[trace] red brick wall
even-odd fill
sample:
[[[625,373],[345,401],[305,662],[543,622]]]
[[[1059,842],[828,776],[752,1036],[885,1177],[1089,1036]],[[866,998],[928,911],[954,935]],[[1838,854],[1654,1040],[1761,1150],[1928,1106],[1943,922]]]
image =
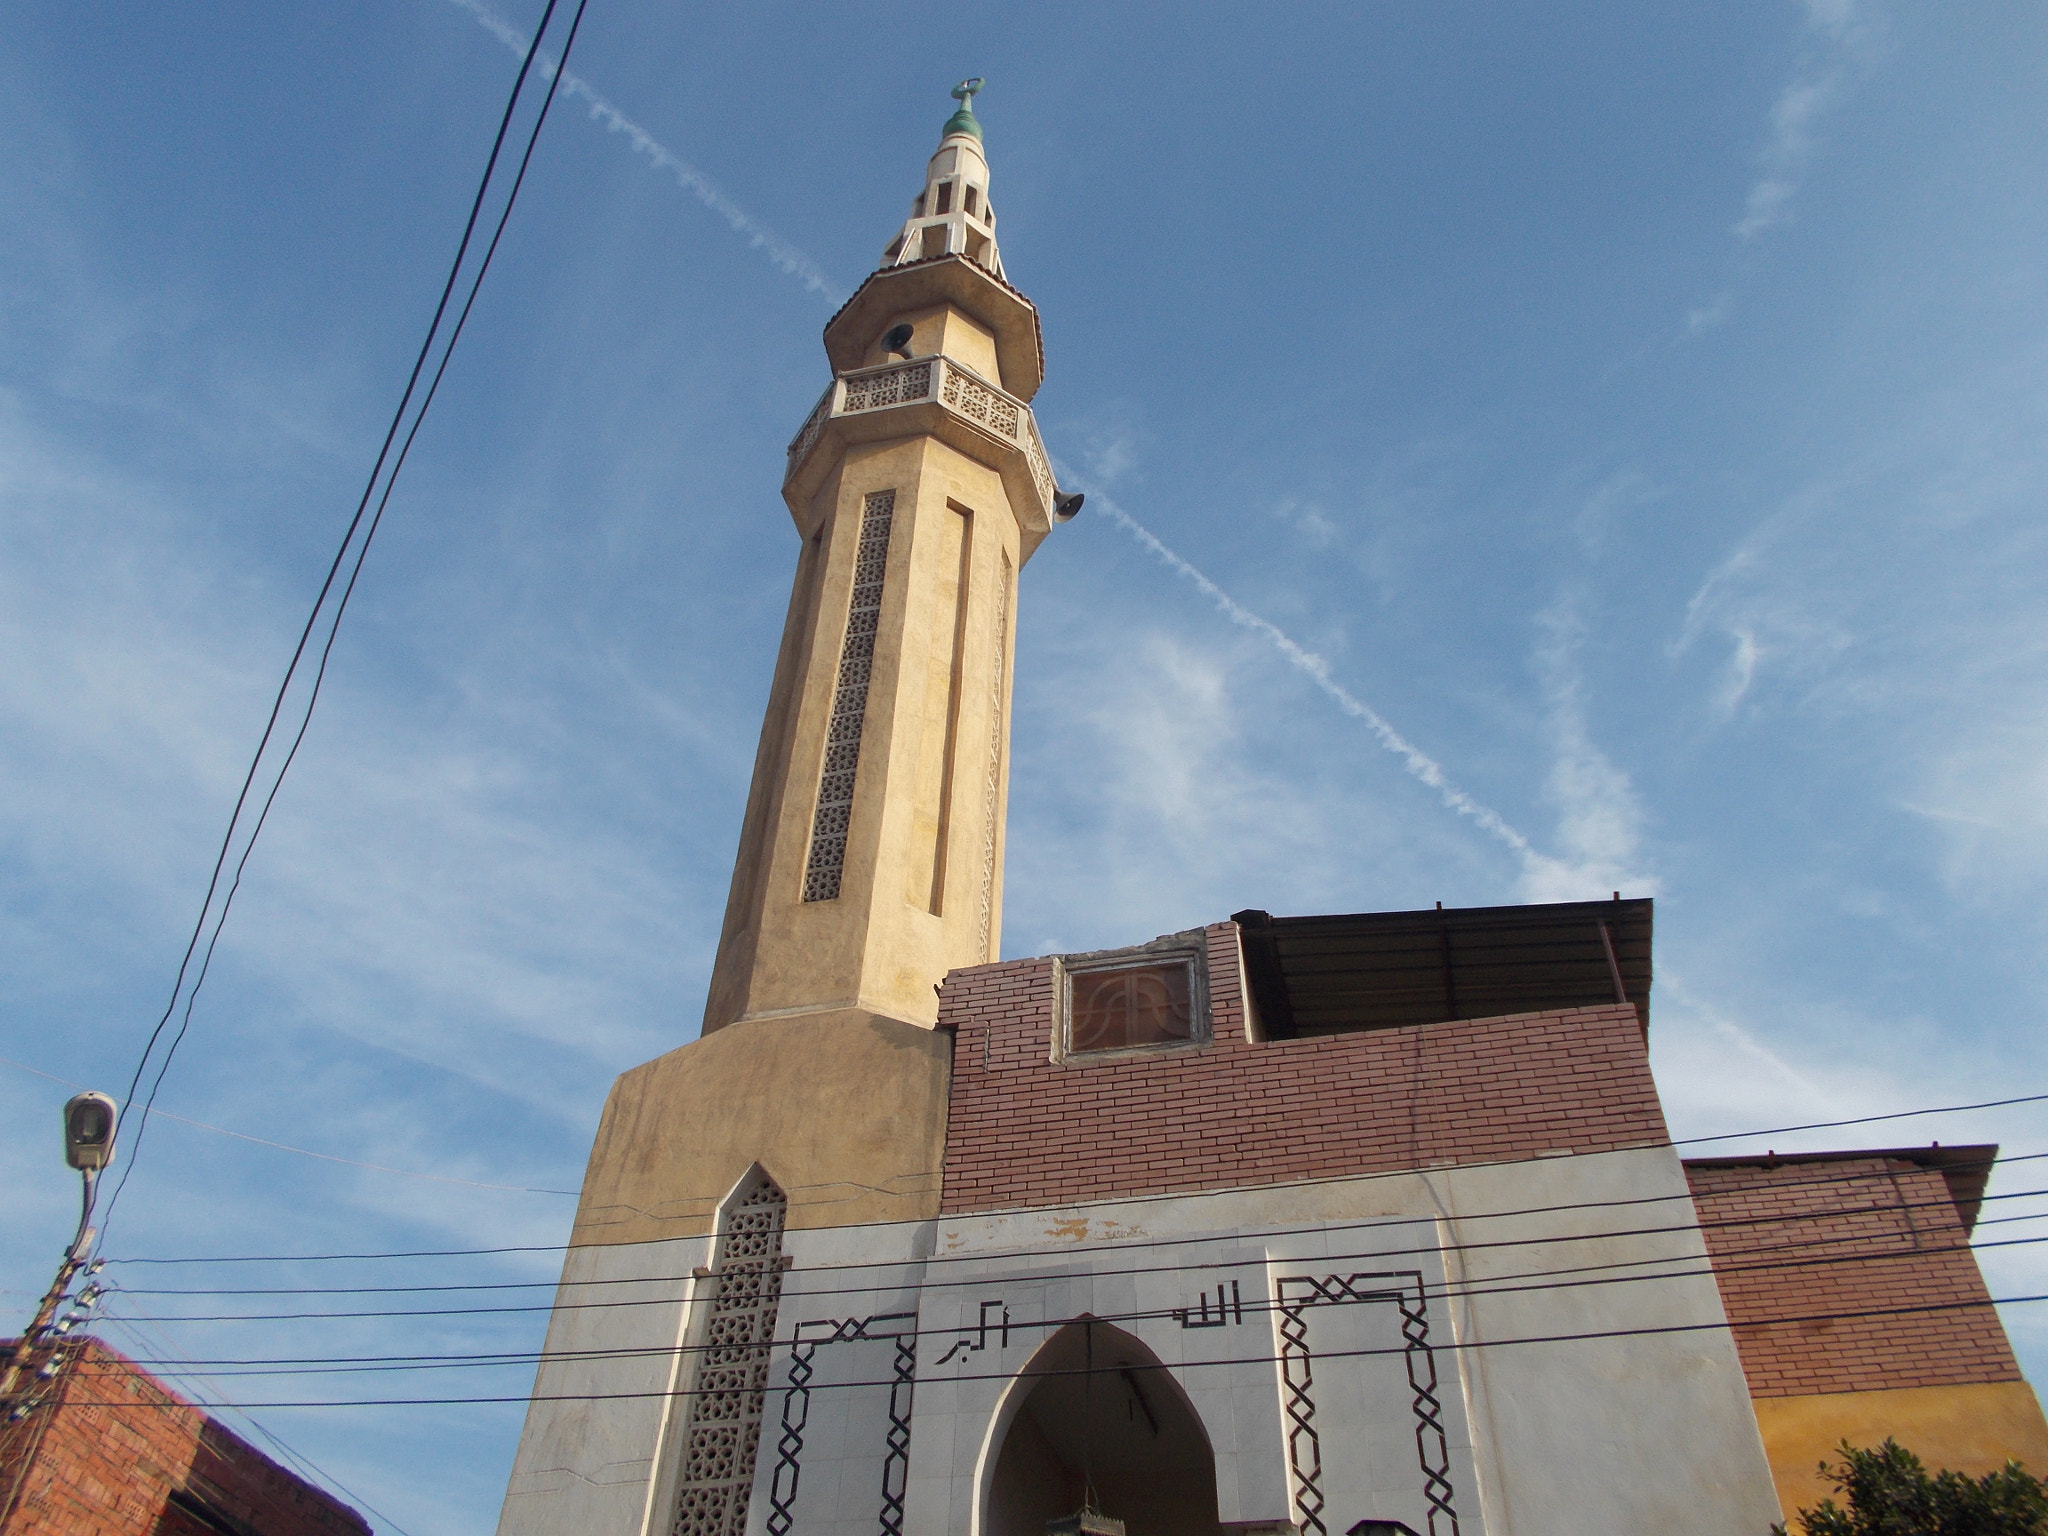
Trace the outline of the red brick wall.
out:
[[[0,1446],[0,1500],[15,1488],[25,1454],[32,1457],[4,1536],[216,1536],[216,1530],[170,1503],[173,1489],[198,1498],[231,1527],[252,1536],[367,1536],[371,1528],[362,1516],[277,1465],[115,1351],[85,1339],[58,1382],[52,1399],[10,1430]]]
[[[1116,1060],[1057,1064],[1050,1059],[1056,1010],[1052,961],[1040,958],[955,970],[942,988],[939,1026],[956,1030],[942,1210],[964,1212],[1115,1196],[1248,1186],[1450,1163],[1525,1158],[1546,1150],[1600,1151],[1664,1141],[1667,1137],[1635,1009],[1622,1005],[1459,1021],[1336,1037],[1257,1043],[1247,1041],[1235,926],[1227,923],[1207,928],[1214,1045]]]
[[[1834,1161],[1687,1168],[1687,1172],[1752,1395],[1766,1397],[2020,1380],[2020,1371],[1995,1312],[1942,1173],[1878,1156]],[[1769,1319],[1981,1302],[1964,1309],[1798,1323]]]

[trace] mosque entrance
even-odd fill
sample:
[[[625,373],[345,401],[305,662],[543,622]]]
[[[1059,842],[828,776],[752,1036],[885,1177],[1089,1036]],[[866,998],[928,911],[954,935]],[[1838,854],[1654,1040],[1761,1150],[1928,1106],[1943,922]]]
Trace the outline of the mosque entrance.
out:
[[[1076,1513],[1092,1480],[1099,1510],[1125,1522],[1128,1536],[1218,1536],[1215,1465],[1208,1434],[1179,1384],[1142,1341],[1110,1325],[1083,1318],[1062,1328],[1038,1350],[1016,1383],[998,1423],[999,1444],[982,1524],[985,1536],[1045,1536],[1047,1522]]]

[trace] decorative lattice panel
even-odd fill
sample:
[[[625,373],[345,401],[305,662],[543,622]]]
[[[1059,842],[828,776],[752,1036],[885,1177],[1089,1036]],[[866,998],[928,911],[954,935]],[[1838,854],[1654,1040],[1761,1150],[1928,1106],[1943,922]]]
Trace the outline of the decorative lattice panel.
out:
[[[864,501],[847,625],[838,671],[803,890],[804,902],[836,899],[839,893],[891,533],[895,491],[871,492]]]
[[[677,1502],[669,1536],[744,1536],[762,1421],[769,1362],[782,1284],[782,1243],[787,1198],[771,1181],[766,1183],[729,1214],[727,1229],[718,1240],[696,1380],[686,1419]]]
[[[950,366],[946,371],[943,393],[944,402],[977,423],[1007,438],[1016,438],[1020,418],[1019,407],[1014,401]]]
[[[851,413],[928,399],[931,392],[932,363],[921,362],[878,373],[858,376],[847,381],[844,410]]]

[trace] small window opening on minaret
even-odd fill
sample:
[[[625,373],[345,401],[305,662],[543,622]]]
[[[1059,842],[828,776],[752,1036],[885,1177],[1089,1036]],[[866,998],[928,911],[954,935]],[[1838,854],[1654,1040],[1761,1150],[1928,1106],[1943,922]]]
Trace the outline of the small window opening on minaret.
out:
[[[922,236],[922,255],[927,258],[934,257],[945,254],[947,247],[947,226],[939,224],[925,226]]]
[[[938,184],[935,214],[944,215],[951,211],[953,185],[952,181],[943,181]]]
[[[925,194],[919,193],[913,201],[912,218],[919,218],[924,216],[926,201]]]
[[[968,185],[964,192],[963,210],[970,216],[977,214],[978,196],[979,189],[972,185]]]
[[[992,243],[988,236],[975,232],[970,232],[967,243],[967,253],[972,260],[985,267],[989,265],[989,251]]]

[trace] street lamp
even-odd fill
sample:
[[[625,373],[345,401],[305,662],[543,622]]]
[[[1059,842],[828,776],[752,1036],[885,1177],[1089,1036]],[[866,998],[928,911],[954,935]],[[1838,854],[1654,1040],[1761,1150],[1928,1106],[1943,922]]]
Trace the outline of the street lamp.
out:
[[[8,1401],[31,1360],[34,1346],[52,1333],[51,1320],[80,1269],[84,1267],[95,1235],[89,1223],[94,1208],[97,1176],[114,1159],[119,1116],[117,1103],[107,1094],[87,1090],[71,1098],[63,1109],[65,1162],[82,1175],[82,1203],[78,1229],[58,1269],[53,1285],[43,1298],[30,1325],[17,1340],[0,1381],[0,1404]],[[32,1404],[11,1404],[10,1418],[18,1418]],[[83,1303],[96,1299],[96,1293],[89,1287]]]

